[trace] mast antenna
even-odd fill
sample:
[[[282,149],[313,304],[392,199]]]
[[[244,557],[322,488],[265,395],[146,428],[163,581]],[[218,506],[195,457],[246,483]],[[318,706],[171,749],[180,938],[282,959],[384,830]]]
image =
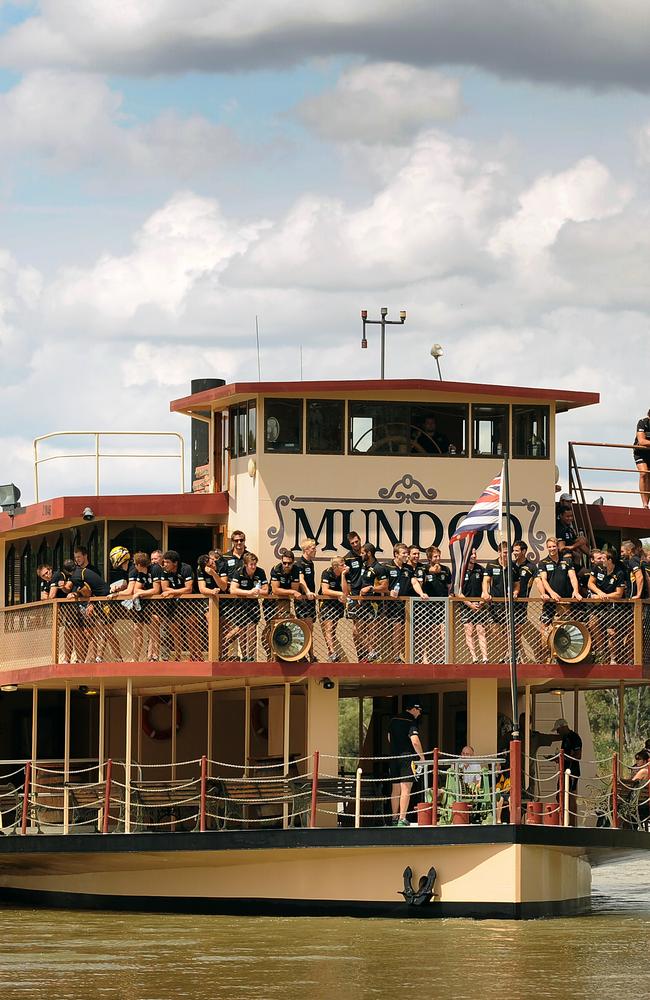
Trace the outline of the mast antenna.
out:
[[[258,381],[261,382],[261,368],[260,351],[259,332],[258,317],[256,314],[255,319],[256,341],[257,357]]]

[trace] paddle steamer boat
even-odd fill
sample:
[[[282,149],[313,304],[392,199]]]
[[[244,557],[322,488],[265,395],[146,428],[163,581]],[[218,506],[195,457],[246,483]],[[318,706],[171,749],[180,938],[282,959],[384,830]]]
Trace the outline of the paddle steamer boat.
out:
[[[171,411],[191,418],[191,493],[112,495],[99,488],[106,434],[92,433],[97,488],[92,495],[43,497],[44,466],[54,434],[35,442],[36,501],[23,507],[7,487],[0,519],[0,724],[0,900],[57,906],[283,914],[456,915],[519,917],[581,912],[589,908],[592,864],[647,849],[648,833],[633,829],[617,799],[618,760],[594,763],[584,693],[599,688],[622,690],[647,683],[649,605],[642,601],[558,606],[553,624],[567,643],[545,646],[541,598],[530,596],[517,629],[519,711],[525,719],[520,741],[509,742],[511,684],[505,629],[484,608],[489,663],[472,663],[459,601],[385,598],[337,603],[334,661],[323,625],[332,602],[318,597],[316,618],[301,617],[298,597],[273,618],[271,598],[260,598],[260,622],[247,627],[241,598],[195,594],[174,602],[144,601],[139,614],[119,600],[93,599],[85,621],[76,602],[38,600],[36,565],[63,563],[80,543],[107,577],[111,548],[177,550],[188,564],[210,549],[227,550],[231,531],[240,528],[268,574],[285,547],[298,554],[305,537],[317,539],[317,579],[354,529],[390,562],[394,542],[441,546],[446,561],[453,530],[509,455],[512,533],[527,542],[529,559],[537,564],[554,529],[557,488],[555,425],[563,413],[599,402],[596,393],[422,380],[227,383],[197,379],[189,396],[171,402]],[[424,708],[419,727],[428,762],[406,829],[390,823],[387,728],[406,696],[415,694]],[[590,503],[574,445],[569,448],[576,517],[590,539],[616,544],[622,537],[650,535],[650,513],[637,507]],[[566,716],[585,742],[576,818],[571,816],[556,742],[539,754],[537,731],[549,733],[556,716]],[[506,750],[511,752],[512,782],[509,823],[496,823],[494,777]],[[458,754],[471,744],[481,785],[467,798]],[[479,560],[495,558],[499,536],[490,531],[477,538]],[[615,626],[620,642],[615,664],[606,637]]]

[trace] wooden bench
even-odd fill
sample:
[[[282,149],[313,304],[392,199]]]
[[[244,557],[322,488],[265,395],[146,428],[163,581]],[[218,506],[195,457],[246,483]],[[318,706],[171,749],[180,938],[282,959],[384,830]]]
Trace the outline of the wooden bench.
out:
[[[131,785],[132,820],[136,830],[146,827],[153,831],[168,832],[176,829],[178,824],[185,824],[185,829],[197,829],[199,824],[200,796],[200,787],[198,782],[191,783],[186,780],[177,779],[162,782],[133,781]]]
[[[250,821],[251,827],[276,826],[282,823],[286,808],[288,826],[308,825],[308,817],[304,811],[308,809],[311,785],[298,779],[272,776],[263,778],[251,777],[239,777],[235,779],[212,779],[209,793],[210,813],[217,816],[217,826],[222,829],[229,828],[244,828]]]
[[[69,822],[73,827],[87,827],[89,832],[99,831],[100,816],[103,810],[105,790],[105,782],[96,782],[94,783],[68,783]]]

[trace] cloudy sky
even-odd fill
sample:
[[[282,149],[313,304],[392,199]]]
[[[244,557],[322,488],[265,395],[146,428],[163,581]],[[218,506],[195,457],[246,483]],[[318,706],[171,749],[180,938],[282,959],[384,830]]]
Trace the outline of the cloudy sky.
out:
[[[110,0],[0,0],[0,327],[2,415],[0,481],[16,481],[31,498],[31,439],[48,431],[91,428],[185,430],[185,421],[168,413],[168,400],[186,393],[191,377],[256,378],[255,315],[259,317],[264,379],[298,378],[301,345],[305,377],[378,374],[377,344],[360,352],[359,309],[408,309],[407,325],[390,335],[387,368],[392,377],[432,374],[431,343],[444,344],[443,373],[447,378],[600,390],[602,406],[561,418],[561,437],[630,441],[637,418],[648,410],[650,279],[650,7],[646,0],[366,0],[306,4],[297,0]],[[56,492],[53,467],[44,466],[45,492]],[[70,492],[82,492],[91,480],[77,474]]]

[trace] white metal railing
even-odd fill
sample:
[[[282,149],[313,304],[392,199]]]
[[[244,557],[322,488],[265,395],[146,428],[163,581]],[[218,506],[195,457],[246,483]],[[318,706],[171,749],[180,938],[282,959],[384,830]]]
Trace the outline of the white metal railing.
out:
[[[36,503],[40,501],[39,466],[47,462],[63,459],[67,460],[76,458],[93,459],[95,464],[95,495],[100,496],[100,460],[108,458],[131,459],[177,459],[180,464],[180,492],[185,493],[185,444],[183,436],[178,432],[162,431],[65,431],[63,432],[54,432],[39,436],[33,440],[35,496]],[[130,452],[121,453],[101,451],[101,439],[108,437],[173,437],[179,441],[179,453],[170,453],[150,452],[146,454]],[[39,457],[39,445],[44,441],[60,437],[89,437],[94,439],[94,450],[87,452],[73,452]]]

